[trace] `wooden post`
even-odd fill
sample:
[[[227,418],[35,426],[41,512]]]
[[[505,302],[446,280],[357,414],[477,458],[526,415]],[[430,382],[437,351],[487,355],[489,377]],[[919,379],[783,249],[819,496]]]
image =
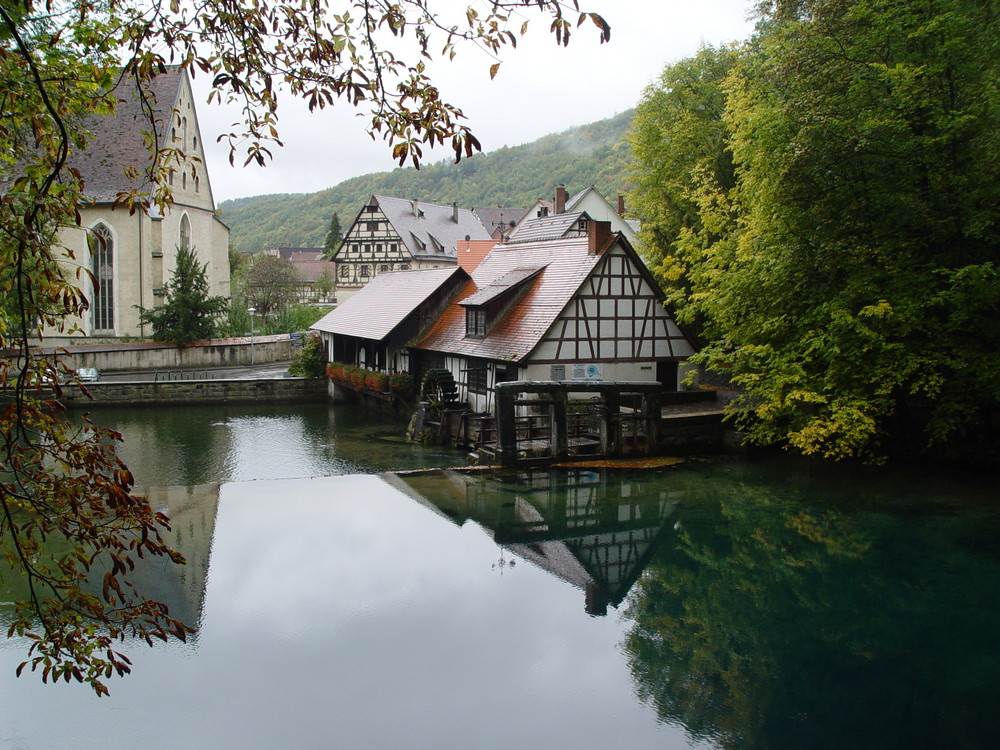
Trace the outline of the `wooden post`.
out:
[[[661,391],[655,390],[643,394],[643,410],[646,421],[647,447],[646,456],[658,455],[660,429],[662,416],[661,401]]]
[[[553,458],[565,458],[568,454],[568,435],[567,412],[568,395],[565,390],[561,389],[552,392],[553,400],[550,410],[550,453]]]
[[[497,441],[497,461],[502,466],[515,466],[517,461],[517,440],[515,418],[515,410],[516,390],[499,387],[496,389]]]

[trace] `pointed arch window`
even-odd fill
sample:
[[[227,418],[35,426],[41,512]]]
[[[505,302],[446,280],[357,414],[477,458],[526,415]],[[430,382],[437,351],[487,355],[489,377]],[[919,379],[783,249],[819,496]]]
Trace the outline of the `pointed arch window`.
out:
[[[190,249],[191,245],[191,228],[188,216],[186,214],[181,217],[180,228],[179,247],[186,250]]]
[[[91,301],[92,319],[92,327],[96,330],[114,330],[114,242],[110,229],[103,223],[94,227],[89,236],[89,241],[91,256],[91,269],[94,279],[93,297]]]

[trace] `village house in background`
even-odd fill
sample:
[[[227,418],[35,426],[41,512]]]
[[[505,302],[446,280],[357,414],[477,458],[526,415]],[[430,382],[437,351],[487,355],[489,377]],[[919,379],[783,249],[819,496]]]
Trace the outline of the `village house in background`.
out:
[[[538,217],[524,223],[518,235],[482,254],[485,242],[459,243],[458,257],[482,256],[481,262],[433,272],[385,274],[314,325],[324,341],[328,359],[384,372],[408,371],[418,382],[430,369],[448,369],[458,388],[458,397],[477,413],[493,410],[495,385],[512,380],[547,381],[659,381],[666,390],[678,390],[682,365],[695,350],[664,308],[662,292],[627,239],[607,222],[593,220],[586,212]]]
[[[457,266],[455,244],[464,239],[489,239],[491,234],[473,212],[454,205],[447,206],[414,200],[372,195],[348,230],[339,249],[333,258],[336,269],[337,300],[342,304],[373,278],[382,273]]]
[[[278,247],[264,250],[264,254],[282,258],[289,261],[298,273],[297,300],[304,304],[331,304],[336,302],[335,285],[335,266],[333,262],[323,258],[325,248]]]
[[[86,204],[80,206],[81,226],[63,229],[58,236],[67,253],[65,259],[69,279],[81,287],[91,304],[82,319],[68,321],[81,329],[71,338],[49,330],[46,341],[55,344],[79,341],[80,336],[105,338],[140,337],[151,332],[139,322],[139,308],[150,309],[163,303],[179,247],[192,248],[206,269],[210,295],[230,296],[229,229],[217,216],[190,82],[186,73],[174,65],[151,81],[152,113],[158,143],[163,148],[177,148],[187,157],[169,172],[168,180],[174,203],[162,216],[155,208],[130,214],[128,207],[114,207],[118,194],[134,190],[151,192],[154,188],[145,175],[152,159],[144,135],[152,126],[136,89],[122,90],[116,113],[94,118],[84,126],[94,134],[86,149],[71,156],[70,165],[79,170],[85,181]],[[135,170],[138,177],[129,177],[129,170]]]
[[[619,194],[616,207],[612,205],[595,187],[591,186],[571,195],[563,186],[557,186],[554,201],[539,200],[525,212],[508,233],[512,237],[516,236],[523,224],[532,220],[548,216],[569,213],[586,212],[590,218],[596,221],[605,221],[611,223],[611,230],[622,234],[633,247],[637,246],[638,221],[626,218],[625,198]]]
[[[498,241],[506,238],[518,223],[526,214],[529,209],[521,208],[508,208],[496,206],[498,207],[480,207],[471,209],[490,234],[491,238]]]

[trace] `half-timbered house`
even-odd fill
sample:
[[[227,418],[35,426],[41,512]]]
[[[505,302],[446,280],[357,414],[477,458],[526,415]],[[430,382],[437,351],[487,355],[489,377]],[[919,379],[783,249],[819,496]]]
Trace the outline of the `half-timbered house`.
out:
[[[586,212],[592,220],[610,222],[612,232],[620,232],[635,247],[637,240],[638,222],[626,218],[624,196],[619,196],[616,206],[612,205],[595,187],[591,186],[570,195],[564,187],[556,187],[554,201],[539,200],[522,215],[509,230],[507,234],[513,239],[517,238],[518,233],[528,224],[538,219],[561,214]]]
[[[624,235],[611,231],[610,223],[593,221],[585,212],[535,218],[524,224],[516,237],[496,246],[472,272],[472,278],[439,317],[410,347],[416,376],[435,366],[449,369],[474,412],[492,411],[495,384],[513,380],[584,380],[659,381],[669,391],[679,388],[680,366],[695,350],[664,307],[662,292]]]
[[[376,276],[387,272],[448,267],[456,266],[456,243],[461,240],[490,239],[490,233],[473,212],[454,205],[449,206],[372,194],[348,230],[341,246],[334,257],[338,301],[342,303]]]

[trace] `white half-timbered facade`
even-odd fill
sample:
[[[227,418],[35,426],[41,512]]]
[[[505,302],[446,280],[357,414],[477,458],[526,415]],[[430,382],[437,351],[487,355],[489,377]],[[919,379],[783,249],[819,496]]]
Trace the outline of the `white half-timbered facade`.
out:
[[[608,250],[556,321],[543,336],[532,356],[533,367],[565,363],[620,363],[658,361],[679,361],[691,353],[689,342],[664,309],[660,290],[622,245],[617,245]]]
[[[387,272],[453,267],[457,264],[455,246],[462,239],[488,239],[490,235],[476,215],[455,205],[447,206],[384,196],[372,195],[351,226],[334,258],[338,302],[342,303],[376,276]]]

